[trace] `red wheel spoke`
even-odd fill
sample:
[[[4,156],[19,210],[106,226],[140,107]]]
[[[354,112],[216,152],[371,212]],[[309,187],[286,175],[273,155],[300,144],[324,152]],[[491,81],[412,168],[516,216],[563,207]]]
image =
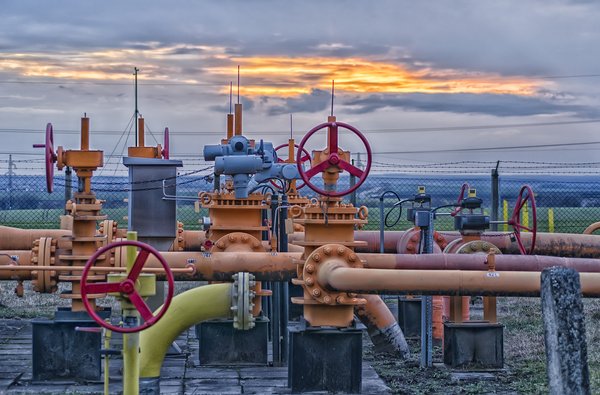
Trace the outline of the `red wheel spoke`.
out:
[[[129,279],[134,281],[137,279],[143,268],[144,264],[148,258],[150,252],[147,250],[142,249],[139,253],[134,263],[132,268],[127,277]]]
[[[88,294],[99,294],[113,292],[119,292],[120,288],[120,283],[86,283],[86,290]]]
[[[309,154],[306,154],[306,155],[300,158],[301,163],[303,163],[310,160],[311,158]]]
[[[154,317],[152,312],[137,291],[136,291],[129,295],[128,296],[130,301],[136,308],[140,314],[144,321],[147,321]]]
[[[364,172],[360,169],[343,160],[341,160],[338,164],[339,167],[347,171],[356,177],[361,177],[363,173]]]
[[[338,128],[337,124],[332,124],[329,126],[328,133],[329,133],[328,140],[328,146],[330,154],[335,153],[337,154],[338,150]]]
[[[328,162],[327,161],[323,161],[305,172],[306,177],[309,179],[316,175],[316,174],[320,173],[325,170],[330,166]]]

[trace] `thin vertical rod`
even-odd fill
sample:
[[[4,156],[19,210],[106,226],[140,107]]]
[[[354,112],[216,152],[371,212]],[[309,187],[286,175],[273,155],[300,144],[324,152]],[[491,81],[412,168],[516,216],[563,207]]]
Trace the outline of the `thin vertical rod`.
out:
[[[293,137],[293,114],[290,114],[290,139],[294,138]]]
[[[331,116],[335,115],[334,114],[334,80],[332,80],[332,84],[331,101]]]
[[[137,148],[138,144],[138,127],[137,123],[138,113],[138,80],[137,82],[138,73],[139,69],[136,67],[134,67],[134,87],[135,109],[135,114],[134,112],[135,120],[135,145]]]
[[[239,105],[240,101],[240,67],[238,64],[237,82],[237,102]]]
[[[229,104],[229,114],[233,113],[232,112],[232,81],[230,81],[230,87]],[[238,101],[239,103],[239,100]]]

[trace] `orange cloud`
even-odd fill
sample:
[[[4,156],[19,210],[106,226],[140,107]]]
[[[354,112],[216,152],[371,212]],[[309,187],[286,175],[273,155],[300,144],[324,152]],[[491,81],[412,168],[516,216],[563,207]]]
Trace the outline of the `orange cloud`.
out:
[[[535,94],[544,83],[516,77],[504,77],[493,74],[463,72],[459,70],[437,70],[429,68],[411,69],[399,64],[374,61],[358,58],[330,58],[310,57],[296,58],[274,57],[251,57],[231,60],[241,65],[243,79],[251,81],[241,86],[241,94],[250,96],[262,95],[293,96],[304,93],[308,93],[314,88],[330,89],[331,80],[335,80],[337,90],[358,93],[470,93],[507,94],[527,96]],[[216,75],[232,75],[232,67],[212,67],[207,70]],[[261,84],[252,85],[254,78],[260,79]],[[273,82],[270,87],[266,81]]]

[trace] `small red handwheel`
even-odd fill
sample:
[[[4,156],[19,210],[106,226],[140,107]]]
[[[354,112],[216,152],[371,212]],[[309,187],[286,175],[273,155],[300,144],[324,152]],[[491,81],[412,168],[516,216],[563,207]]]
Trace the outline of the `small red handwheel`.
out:
[[[274,150],[277,156],[277,163],[288,163],[287,161],[282,159],[277,155],[277,151],[278,151],[285,147],[287,148],[290,145],[286,144],[282,144],[274,148]],[[301,157],[302,163],[303,164],[307,162],[311,163],[310,162],[311,159],[310,154],[306,149],[303,149],[303,152],[304,156]],[[271,184],[276,188],[281,191],[281,186],[277,183],[276,183],[272,180],[270,180]],[[305,183],[303,182],[297,185],[296,186],[296,190],[298,190],[304,187]],[[298,150],[299,149],[299,145],[294,143],[294,147]]]
[[[46,182],[48,194],[53,192],[54,163],[57,161],[57,156],[54,151],[53,132],[53,127],[51,123],[48,123],[46,128],[45,139],[45,144],[34,144],[33,147],[36,148],[45,148],[45,164]]]
[[[81,276],[81,294],[84,305],[88,313],[99,325],[116,332],[125,333],[132,333],[141,331],[151,326],[159,321],[165,314],[172,300],[174,288],[174,282],[173,275],[166,261],[157,250],[147,244],[136,241],[127,240],[113,243],[99,249],[87,262]],[[90,271],[97,259],[108,251],[123,246],[134,246],[140,249],[139,253],[132,267],[125,280],[118,282],[87,283],[87,278]],[[123,327],[113,325],[103,320],[92,307],[88,299],[88,295],[93,294],[114,293],[119,292],[123,297],[128,298],[138,311],[141,317],[145,321],[141,325],[133,327]],[[154,255],[163,267],[168,283],[168,291],[164,303],[159,312],[155,316],[135,288],[135,284],[149,255]]]
[[[313,128],[307,133],[299,144],[297,156],[297,164],[299,173],[304,182],[314,191],[322,195],[332,197],[338,197],[346,195],[356,190],[363,184],[367,177],[372,163],[372,152],[369,143],[363,134],[356,128],[348,124],[340,122],[325,122]],[[366,150],[367,156],[367,161],[364,171],[342,159],[339,154],[338,149],[338,127],[345,128],[360,138]],[[318,131],[327,127],[329,131],[328,138],[328,146],[329,154],[327,159],[306,171],[301,166],[302,153],[309,138]],[[341,170],[345,170],[359,179],[355,185],[345,190],[337,191],[327,191],[316,186],[309,180],[314,176],[325,171],[330,167],[335,167]]]
[[[461,206],[462,200],[464,199],[465,193],[469,188],[469,184],[468,183],[464,183],[461,188],[457,201],[457,205],[453,211],[451,212],[451,216],[455,216],[460,212],[462,207]]]
[[[533,191],[531,187],[525,184],[520,190],[512,215],[508,222],[509,225],[513,226],[514,230],[514,234],[520,251],[523,255],[530,255],[534,253],[537,231],[537,224],[536,205]],[[531,205],[532,226],[524,226],[521,222],[521,211],[529,201],[530,207]],[[524,246],[521,237],[521,229],[531,232],[532,235],[530,248],[527,250]]]
[[[163,159],[169,159],[170,141],[169,143],[170,138],[169,133],[169,129],[167,126],[164,131],[163,140],[163,147],[161,153]]]

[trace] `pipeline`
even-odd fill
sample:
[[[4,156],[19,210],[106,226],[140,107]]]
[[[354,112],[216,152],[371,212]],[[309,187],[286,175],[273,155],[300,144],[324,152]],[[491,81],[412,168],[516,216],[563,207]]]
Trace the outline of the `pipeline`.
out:
[[[71,241],[63,236],[71,236],[71,230],[47,229],[22,229],[4,226],[0,226],[0,250],[27,250],[32,248],[34,241],[42,237],[51,237],[57,239],[59,242],[58,248],[70,249]],[[61,244],[65,242],[65,246]]]
[[[388,254],[359,254],[360,259],[365,261],[364,268],[375,269],[430,270],[434,271],[445,270],[487,270],[487,255],[481,254],[431,254],[423,255],[401,254],[394,255]],[[548,267],[558,266],[571,268],[579,272],[585,272],[596,273],[600,272],[600,260],[583,258],[567,258],[533,255],[529,256],[513,255],[495,255],[495,271],[521,271],[540,272]]]
[[[378,295],[361,294],[357,297],[366,299],[367,303],[364,305],[357,305],[355,308],[355,314],[366,327],[374,346],[375,353],[393,353],[405,359],[410,353],[409,348],[403,333],[393,315],[383,301]]]
[[[348,292],[395,294],[448,295],[462,296],[469,295],[500,296],[540,296],[541,272],[516,272],[512,271],[500,272],[489,271],[427,270],[356,269],[346,267],[344,263],[333,260],[323,265],[319,271],[317,278],[320,285],[337,291]],[[600,273],[580,273],[581,288],[583,297],[600,297]]]
[[[232,291],[232,283],[214,284],[195,288],[178,295],[173,299],[168,310],[159,322],[140,333],[140,387],[157,387],[160,377],[160,370],[169,347],[182,332],[194,325],[206,320],[231,317]]]

